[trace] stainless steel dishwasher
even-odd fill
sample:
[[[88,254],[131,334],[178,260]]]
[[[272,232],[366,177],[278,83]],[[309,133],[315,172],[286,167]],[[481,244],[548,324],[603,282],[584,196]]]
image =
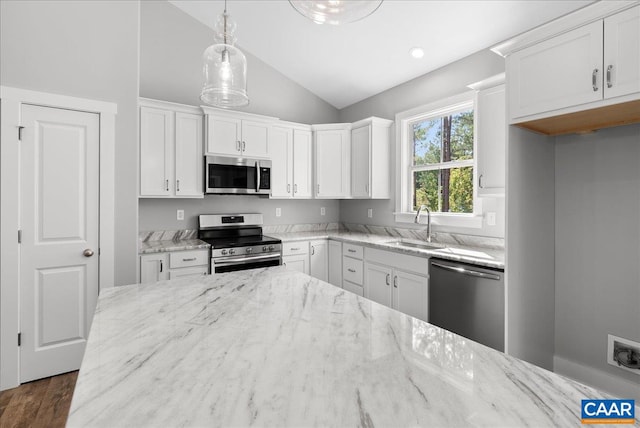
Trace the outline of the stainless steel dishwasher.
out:
[[[435,325],[500,351],[504,351],[504,320],[505,308],[503,271],[498,269],[486,268],[468,264],[433,258],[429,262],[428,322]]]

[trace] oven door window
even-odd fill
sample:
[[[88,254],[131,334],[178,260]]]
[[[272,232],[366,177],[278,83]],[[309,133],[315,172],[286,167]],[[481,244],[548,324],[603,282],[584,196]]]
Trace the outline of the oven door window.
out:
[[[255,260],[248,259],[245,261],[240,261],[233,263],[226,263],[223,258],[216,263],[216,259],[212,260],[212,273],[216,274],[243,270],[277,266],[281,265],[281,258],[279,255],[268,258],[263,258]]]
[[[256,189],[256,168],[254,167],[233,165],[213,164],[208,164],[208,180],[207,187],[210,189]]]

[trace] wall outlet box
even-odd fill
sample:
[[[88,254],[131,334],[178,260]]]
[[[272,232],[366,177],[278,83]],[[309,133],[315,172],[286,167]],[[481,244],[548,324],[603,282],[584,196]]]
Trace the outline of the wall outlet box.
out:
[[[612,365],[624,370],[640,375],[640,343],[634,341],[609,334],[608,336],[607,359],[608,364]]]
[[[275,213],[276,217],[281,217],[281,208],[277,207],[279,208],[276,208]]]
[[[184,210],[180,209],[178,210],[177,211],[177,220],[184,220]]]
[[[487,212],[487,225],[490,226],[495,226],[496,224],[496,213],[494,212]]]
[[[326,214],[326,210],[325,207],[321,207],[320,210],[320,215],[323,216]]]
[[[370,207],[367,211],[367,216],[368,218],[372,218],[373,216],[373,209],[371,208]]]

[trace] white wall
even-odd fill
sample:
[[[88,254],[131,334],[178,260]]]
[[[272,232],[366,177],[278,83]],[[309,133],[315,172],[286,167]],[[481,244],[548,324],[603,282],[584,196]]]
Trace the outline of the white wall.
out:
[[[140,96],[192,105],[200,105],[199,95],[202,87],[202,53],[213,41],[213,31],[176,7],[164,1],[142,1],[141,6],[140,89]],[[141,231],[154,230],[169,230],[193,228],[197,226],[197,215],[203,213],[260,212],[264,214],[265,224],[287,224],[338,221],[339,202],[335,201],[297,201],[273,200],[244,196],[206,196],[204,200],[176,200],[148,199],[140,200],[139,227]],[[247,58],[248,78],[247,90],[250,98],[250,105],[240,110],[301,123],[330,123],[338,120],[338,110],[281,74],[248,52],[244,51]],[[185,210],[185,221],[176,221],[177,208]],[[282,207],[282,217],[275,217],[275,207]],[[320,216],[320,207],[326,207],[326,216]],[[238,35],[241,39],[242,23],[238,23]]]
[[[394,120],[397,113],[467,91],[467,85],[484,79],[504,71],[504,59],[488,50],[484,50],[393,88],[341,110],[340,115],[340,122],[352,122],[371,116],[376,116]],[[396,179],[398,175],[395,164],[395,141],[395,130],[392,128],[392,198],[388,200],[365,201],[347,200],[340,202],[340,219],[345,222],[405,227],[414,227],[410,224],[394,223]],[[496,211],[496,226],[488,226],[485,220],[481,229],[443,227],[435,226],[434,230],[485,236],[504,237],[505,221],[504,198],[483,198],[483,213]],[[367,218],[367,208],[373,208],[373,218]]]
[[[117,169],[115,184],[115,284],[128,284],[136,281],[137,230],[137,192],[133,184],[137,179],[137,122],[139,5],[137,1],[23,1],[0,1],[0,85],[107,101],[117,103],[115,160]]]
[[[569,373],[584,381],[621,394],[627,382],[635,386],[635,396],[628,397],[640,400],[640,377],[607,364],[607,333],[640,342],[640,124],[600,130],[594,134],[557,137],[555,148],[555,287],[555,310],[556,314],[555,343],[556,358],[582,366],[578,373]],[[599,371],[615,379],[599,381],[591,376]]]

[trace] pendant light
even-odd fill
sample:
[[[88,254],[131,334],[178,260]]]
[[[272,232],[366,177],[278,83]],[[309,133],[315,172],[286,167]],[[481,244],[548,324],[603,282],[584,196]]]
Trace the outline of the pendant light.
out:
[[[378,9],[384,0],[318,0],[314,1],[296,0],[288,0],[294,9],[317,24],[324,24],[339,25],[354,22],[362,19],[370,15]]]
[[[245,55],[237,48],[233,46],[236,40],[234,33],[236,25],[227,12],[225,0],[224,12],[220,15],[216,24],[216,33],[214,37],[215,44],[211,45],[204,51],[203,60],[204,85],[200,97],[203,102],[213,106],[227,108],[245,106],[249,101],[246,91],[246,83],[247,65]]]

